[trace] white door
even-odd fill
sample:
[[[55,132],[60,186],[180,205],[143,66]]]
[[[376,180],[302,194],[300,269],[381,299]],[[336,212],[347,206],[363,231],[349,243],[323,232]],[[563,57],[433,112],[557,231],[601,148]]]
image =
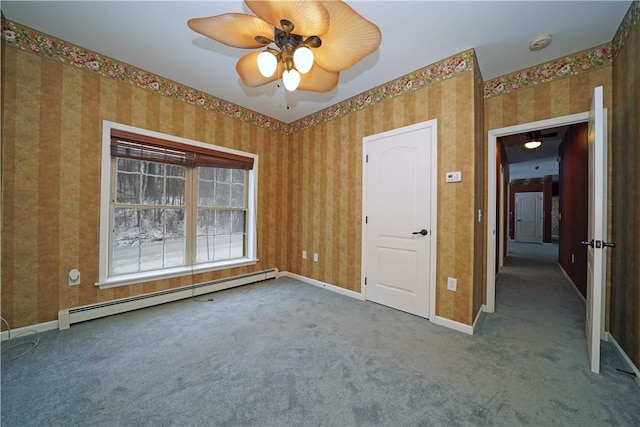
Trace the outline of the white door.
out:
[[[432,272],[435,277],[435,266],[432,261],[435,226],[435,191],[432,187],[432,159],[435,159],[436,124],[433,120],[427,122],[363,138],[365,159],[363,174],[363,186],[364,194],[363,205],[365,220],[363,228],[363,270],[365,281],[365,296],[368,300],[420,316],[429,318]]]
[[[581,242],[588,245],[587,252],[587,281],[586,320],[585,325],[589,358],[592,372],[599,373],[600,365],[600,344],[602,324],[604,320],[604,286],[606,282],[606,260],[605,245],[611,245],[606,242],[607,205],[607,159],[606,136],[606,118],[603,106],[603,89],[601,86],[594,89],[589,121],[589,193],[588,232],[587,241]]]
[[[515,236],[515,240],[521,242],[529,242],[542,243],[542,237],[543,203],[543,192],[522,192],[515,194],[515,209],[516,213]]]

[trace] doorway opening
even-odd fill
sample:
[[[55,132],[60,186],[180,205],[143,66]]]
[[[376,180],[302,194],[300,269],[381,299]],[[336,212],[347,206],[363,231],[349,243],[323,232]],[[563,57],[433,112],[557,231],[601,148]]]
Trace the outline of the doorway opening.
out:
[[[509,234],[515,229],[510,218],[505,221],[505,212],[498,211],[505,205],[503,199],[498,205],[497,194],[509,194],[509,186],[498,193],[498,185],[504,182],[505,172],[501,167],[498,176],[498,138],[504,138],[517,134],[535,133],[545,129],[567,126],[587,122],[590,114],[586,112],[566,116],[491,130],[488,133],[488,164],[487,171],[488,175],[487,200],[487,263],[486,267],[487,275],[486,279],[487,287],[485,312],[495,312],[496,298],[495,282],[497,272],[506,253],[510,239],[498,238]],[[545,236],[552,244],[551,227],[544,231],[549,235]],[[513,216],[513,223],[518,219]],[[550,181],[547,186],[554,184]],[[533,164],[526,167],[535,167]],[[552,203],[550,198],[547,204]],[[553,191],[549,191],[550,197]]]

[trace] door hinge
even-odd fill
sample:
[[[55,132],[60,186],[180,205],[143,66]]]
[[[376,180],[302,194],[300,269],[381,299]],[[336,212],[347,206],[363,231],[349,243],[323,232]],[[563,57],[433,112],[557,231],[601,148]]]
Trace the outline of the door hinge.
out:
[[[367,284],[367,279],[365,276],[364,281],[365,287]]]
[[[368,163],[368,155],[366,155],[365,158],[365,162]]]
[[[368,224],[368,216],[365,216],[365,224]]]

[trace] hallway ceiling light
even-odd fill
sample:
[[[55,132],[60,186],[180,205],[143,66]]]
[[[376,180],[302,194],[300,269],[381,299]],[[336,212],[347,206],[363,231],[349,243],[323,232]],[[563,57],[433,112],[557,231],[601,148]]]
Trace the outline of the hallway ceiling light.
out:
[[[542,142],[537,140],[532,140],[524,143],[524,147],[529,150],[533,150],[539,148],[542,144]]]
[[[546,138],[553,138],[558,136],[558,132],[552,131],[554,132],[543,133],[540,131],[527,132],[525,141],[523,144],[523,150],[534,150],[538,148],[542,145],[542,140]]]
[[[318,92],[328,92],[337,86],[340,72],[351,67],[377,49],[381,42],[381,32],[377,26],[360,15],[342,1],[245,0],[245,5],[257,16],[241,13],[227,13],[214,16],[189,19],[187,24],[194,31],[228,46],[247,49],[267,49],[260,52],[252,52],[240,58],[236,65],[236,70],[247,87],[258,87],[282,78],[287,90],[293,91],[297,89]]]

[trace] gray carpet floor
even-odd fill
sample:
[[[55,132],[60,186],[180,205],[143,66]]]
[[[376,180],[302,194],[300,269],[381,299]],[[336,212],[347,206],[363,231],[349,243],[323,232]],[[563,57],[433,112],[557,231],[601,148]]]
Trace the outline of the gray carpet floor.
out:
[[[631,377],[616,370],[627,367],[610,343],[603,343],[602,374],[595,375],[589,372],[583,328],[584,306],[564,278],[548,248],[534,255],[515,245],[497,281],[497,310],[483,318],[476,335],[470,336],[435,325],[430,321],[372,303],[359,301],[285,277],[212,294],[213,301],[202,302],[191,299],[78,324],[67,330],[41,333],[39,346],[22,357],[11,359],[18,347],[2,351],[1,421],[3,426],[418,426],[476,425],[595,426],[640,426],[640,388]]]

